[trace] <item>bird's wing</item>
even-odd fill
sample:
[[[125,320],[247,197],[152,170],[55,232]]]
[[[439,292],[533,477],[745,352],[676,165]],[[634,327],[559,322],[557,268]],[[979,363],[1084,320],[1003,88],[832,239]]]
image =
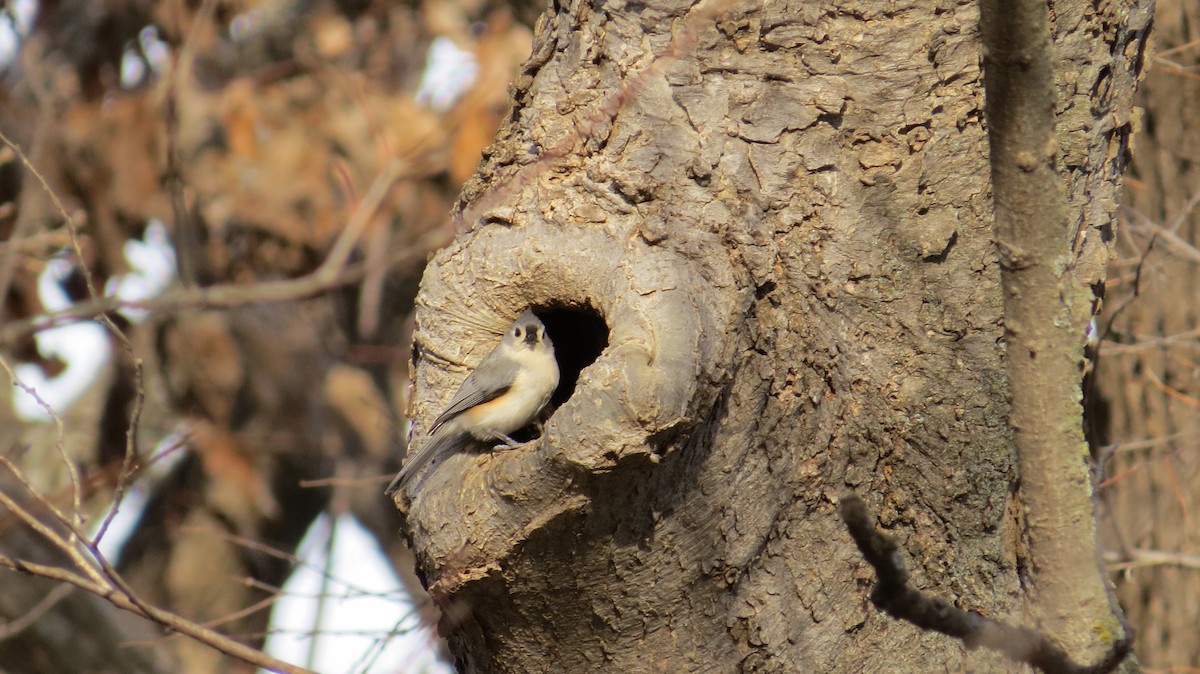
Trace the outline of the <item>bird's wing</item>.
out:
[[[466,433],[456,432],[444,432],[433,437],[428,441],[414,454],[408,457],[401,469],[386,489],[384,493],[389,496],[395,492],[404,489],[426,466],[444,459],[468,444],[471,440]]]
[[[501,350],[498,346],[476,367],[459,388],[450,404],[433,423],[429,432],[433,433],[445,423],[474,406],[488,402],[504,394],[511,386],[519,370],[519,363],[501,355]]]

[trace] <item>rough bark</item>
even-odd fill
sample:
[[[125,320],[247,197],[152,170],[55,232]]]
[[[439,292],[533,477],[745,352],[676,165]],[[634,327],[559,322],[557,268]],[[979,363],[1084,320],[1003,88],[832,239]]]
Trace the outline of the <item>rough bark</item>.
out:
[[[1014,443],[1009,428],[999,265],[992,238],[986,136],[983,128],[977,5],[973,3],[859,3],[818,7],[807,3],[733,3],[715,8],[664,2],[555,5],[538,26],[533,55],[516,87],[516,106],[463,201],[466,230],[427,270],[418,304],[414,353],[417,437],[508,322],[528,304],[563,322],[551,335],[558,348],[602,336],[606,344],[534,442],[518,450],[455,456],[400,502],[425,580],[446,611],[442,626],[464,671],[1007,671],[1003,660],[879,616],[865,606],[865,570],[834,511],[846,490],[862,494],[912,561],[916,586],[990,615],[1020,620],[1023,554]],[[1142,6],[1055,2],[1059,131],[1067,193],[1077,224],[1073,249],[1087,283],[1100,283],[1129,129],[1130,101],[1148,20]],[[601,316],[607,335],[581,318]]]
[[[1145,111],[1136,146],[1116,259],[1112,266],[1091,399],[1092,439],[1108,463],[1104,500],[1106,517],[1101,528],[1120,597],[1138,631],[1137,651],[1146,668],[1166,671],[1200,664],[1200,641],[1195,634],[1200,621],[1200,570],[1195,559],[1200,540],[1196,519],[1200,502],[1200,455],[1195,441],[1200,430],[1200,380],[1196,375],[1197,327],[1200,323],[1200,221],[1196,209],[1200,172],[1195,161],[1200,152],[1200,84],[1193,72],[1200,59],[1200,6],[1191,1],[1159,0],[1156,17],[1156,53],[1137,102]]]

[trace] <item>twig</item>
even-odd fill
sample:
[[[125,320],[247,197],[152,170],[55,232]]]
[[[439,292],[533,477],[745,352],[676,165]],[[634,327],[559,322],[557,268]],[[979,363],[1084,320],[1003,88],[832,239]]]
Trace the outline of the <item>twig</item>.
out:
[[[232,308],[254,304],[278,303],[305,299],[360,280],[366,272],[364,264],[354,264],[339,272],[334,269],[332,273],[324,265],[311,273],[295,279],[259,282],[252,285],[236,284],[225,284],[199,288],[194,287],[169,290],[155,297],[139,300],[122,300],[112,297],[94,299],[79,303],[60,311],[48,313],[28,320],[12,322],[0,329],[0,348],[26,336],[55,326],[92,319],[107,312],[124,309],[133,309],[151,312],[162,312],[196,309]],[[422,241],[412,247],[395,255],[390,262],[394,265],[411,264],[424,259],[427,253]],[[441,233],[434,231],[427,235],[431,239],[441,239]]]
[[[1182,258],[1194,263],[1200,264],[1200,250],[1172,230],[1162,226],[1149,219],[1145,219],[1141,224],[1151,231],[1168,244],[1168,246]],[[1189,213],[1195,206],[1189,202]]]
[[[1151,449],[1183,439],[1196,437],[1200,435],[1200,431],[1194,430],[1187,430],[1156,438],[1120,442],[1104,446],[1100,448],[1105,455],[1111,455],[1121,452],[1132,452],[1147,449]]]
[[[1200,400],[1185,394],[1167,385],[1151,370],[1146,370],[1145,375],[1148,380],[1165,395],[1178,400],[1194,408],[1200,409]]]
[[[1129,550],[1124,555],[1117,553],[1106,553],[1104,557],[1110,571],[1123,571],[1135,568],[1154,566],[1174,566],[1185,569],[1200,571],[1200,555],[1192,555],[1179,552],[1172,552],[1156,550],[1134,548]]]
[[[31,563],[0,555],[0,565],[20,572],[69,584],[90,592],[108,601],[119,608],[142,616],[165,627],[190,637],[225,654],[271,671],[283,674],[316,674],[309,670],[284,662],[168,611],[137,601],[107,585],[93,583],[80,576],[56,567]]]
[[[1115,641],[1101,661],[1094,665],[1086,666],[1077,664],[1060,648],[1039,632],[1025,627],[1014,627],[972,611],[964,611],[944,600],[926,596],[908,584],[909,577],[895,542],[875,529],[872,517],[862,500],[854,495],[846,495],[839,503],[839,512],[858,548],[867,562],[876,570],[877,582],[871,593],[871,601],[876,607],[895,618],[907,621],[923,629],[935,631],[959,639],[970,649],[981,647],[1000,652],[1011,660],[1024,663],[1048,674],[1106,674],[1115,670],[1131,651],[1133,640],[1127,635]]]
[[[93,563],[84,556],[75,543],[82,538],[70,519],[45,499],[28,481],[22,471],[7,457],[0,456],[0,463],[35,501],[53,515],[68,531],[68,537],[62,536],[47,524],[36,517],[7,493],[0,491],[0,503],[39,535],[66,554],[77,567],[95,583],[104,584],[103,576]]]
[[[32,234],[19,239],[11,238],[0,243],[0,256],[42,255],[48,258],[56,251],[69,244],[69,235],[64,231],[53,230]],[[0,211],[0,217],[4,217],[4,213]]]
[[[237,580],[245,586],[271,593],[267,597],[231,613],[200,623],[203,627],[214,628],[256,613],[271,606],[282,598],[285,594],[282,588],[262,582],[250,577],[244,577]],[[153,648],[174,639],[185,638],[181,633],[175,633],[152,640],[124,642],[128,646],[143,648]],[[240,632],[236,635],[246,639],[258,636],[258,632],[252,633]]]
[[[318,564],[307,560],[295,554],[289,553],[259,541],[225,531],[196,526],[184,526],[181,531],[185,533],[199,531],[216,536],[237,546],[281,560],[291,562],[294,566],[308,569],[320,575],[325,575],[324,564]],[[336,576],[329,576],[329,580],[338,583],[355,596],[376,596],[380,593],[365,588],[352,582]]]
[[[76,519],[69,518],[37,491],[17,465],[8,457],[0,455],[0,463],[39,507],[45,509],[68,532],[65,536],[56,531],[8,493],[0,490],[0,504],[68,558],[77,571],[0,555],[0,566],[24,573],[53,580],[80,588],[104,599],[121,609],[129,611],[198,641],[228,655],[272,671],[287,674],[309,674],[308,670],[285,663],[209,628],[147,603],[137,595],[100,551],[96,543],[83,532]]]
[[[144,400],[142,361],[137,356],[131,341],[107,313],[99,313],[98,319],[131,356],[134,368],[134,386],[136,393],[131,414],[131,422],[126,435],[126,446],[121,475],[117,479],[113,502],[102,525],[101,534],[105,531],[115,516],[124,495],[125,477],[131,473],[136,455],[136,433]],[[94,301],[103,296],[97,290],[94,276],[86,263],[75,222],[45,178],[33,165],[21,149],[0,132],[0,139],[14,151],[26,168],[36,179],[65,222],[70,244],[89,295]],[[77,468],[63,450],[61,440],[63,430],[61,419],[27,387],[28,392],[51,414],[57,424],[60,440],[57,445],[71,481],[74,518],[70,527],[74,535],[78,535],[82,525],[82,487]],[[16,379],[5,363],[4,368]]]
[[[78,588],[68,584],[61,584],[56,586],[23,615],[0,626],[0,640],[6,640],[17,636]]]
[[[84,536],[42,496],[34,490],[17,467],[7,457],[0,457],[0,462],[40,504],[54,514],[71,532],[76,539],[84,542],[89,556],[84,555],[79,548],[32,515],[29,511],[7,494],[0,490],[0,503],[28,525],[36,533],[67,556],[83,575],[60,567],[36,563],[0,555],[0,566],[31,575],[49,579],[80,588],[104,599],[121,609],[134,613],[198,641],[232,657],[240,659],[271,671],[286,674],[312,674],[307,670],[278,660],[263,652],[240,643],[211,629],[144,602],[129,587],[91,541]]]
[[[57,413],[40,395],[34,388],[28,385],[16,375],[14,370],[1,353],[0,356],[0,369],[4,370],[14,385],[26,393],[51,419],[55,427],[55,437],[54,448],[68,469],[68,474],[71,480],[73,503],[76,523],[81,523],[80,517],[81,489],[78,472],[74,462],[67,454],[65,446],[65,425],[62,419]],[[61,512],[55,510],[55,515],[61,519],[65,519]]]
[[[7,298],[12,280],[16,274],[18,262],[18,250],[16,246],[19,242],[31,239],[35,234],[34,229],[38,220],[32,217],[21,217],[19,213],[14,228],[9,234],[9,239],[0,249],[0,298]],[[0,131],[0,139],[12,154],[20,159],[29,171],[33,170],[29,161],[19,146]],[[6,302],[0,302],[0,322],[5,322]],[[9,158],[5,158],[6,164]]]
[[[95,542],[102,540],[120,509],[130,479],[137,471],[136,461],[138,457],[137,446],[137,431],[140,425],[140,419],[145,400],[143,361],[133,353],[132,344],[125,340],[126,347],[129,351],[134,369],[134,404],[131,412],[129,425],[126,431],[126,444],[120,472],[116,478],[112,501],[94,537]]]
[[[359,672],[365,674],[372,669],[387,645],[396,635],[409,633],[415,628],[405,627],[405,623],[418,613],[419,607],[414,604],[411,610],[400,617],[386,634],[378,636],[374,639],[371,646],[360,655],[347,671],[352,673]]]

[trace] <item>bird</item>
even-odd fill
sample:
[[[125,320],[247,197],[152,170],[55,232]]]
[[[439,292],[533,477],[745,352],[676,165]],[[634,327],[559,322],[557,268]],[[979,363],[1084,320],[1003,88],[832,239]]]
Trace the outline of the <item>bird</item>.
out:
[[[409,457],[385,491],[388,496],[407,487],[424,468],[474,443],[499,442],[511,448],[519,445],[509,435],[537,419],[557,387],[560,374],[552,343],[543,322],[528,308],[510,326],[497,346],[481,361],[460,386],[447,408],[435,419],[428,432],[428,438],[415,454]]]

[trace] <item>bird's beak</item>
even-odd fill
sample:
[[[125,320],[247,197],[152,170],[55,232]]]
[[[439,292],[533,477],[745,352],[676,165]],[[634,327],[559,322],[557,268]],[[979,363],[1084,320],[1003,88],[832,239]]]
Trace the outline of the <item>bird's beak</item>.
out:
[[[532,346],[536,344],[538,340],[538,330],[527,330],[524,338],[524,342],[529,345]]]

